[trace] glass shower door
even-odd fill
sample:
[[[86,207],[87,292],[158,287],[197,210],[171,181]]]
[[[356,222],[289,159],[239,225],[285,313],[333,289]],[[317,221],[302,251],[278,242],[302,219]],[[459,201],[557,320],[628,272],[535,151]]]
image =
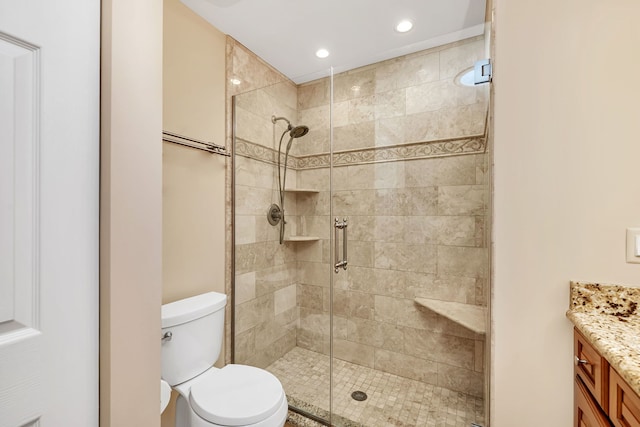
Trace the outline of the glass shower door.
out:
[[[485,122],[488,102],[488,86],[464,86],[459,79],[485,53],[482,36],[334,75],[333,98],[332,218],[339,241],[333,249],[337,257],[332,259],[332,325],[332,424],[337,426],[440,425],[467,427],[473,423],[484,424],[484,375],[485,321],[488,281],[488,248],[486,230],[488,207],[488,184]]]
[[[276,375],[282,383],[291,409],[322,422],[328,422],[330,415],[330,342],[329,205],[330,175],[328,166],[329,128],[329,103],[322,103],[328,86],[325,80],[319,88],[285,82],[235,95],[233,102],[234,135],[233,166],[234,253],[233,314],[234,362],[264,368]]]

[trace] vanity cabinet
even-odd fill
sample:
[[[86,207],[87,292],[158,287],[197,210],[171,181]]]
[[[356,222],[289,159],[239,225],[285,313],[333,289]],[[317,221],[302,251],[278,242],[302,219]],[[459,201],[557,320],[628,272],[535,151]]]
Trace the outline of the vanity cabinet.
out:
[[[589,342],[576,328],[574,334],[575,377],[574,394],[574,427],[640,427],[640,398]]]
[[[619,427],[640,427],[640,399],[636,393],[631,389],[615,370],[611,369],[610,376],[610,385],[609,390],[610,394],[609,403],[609,416],[614,426]]]

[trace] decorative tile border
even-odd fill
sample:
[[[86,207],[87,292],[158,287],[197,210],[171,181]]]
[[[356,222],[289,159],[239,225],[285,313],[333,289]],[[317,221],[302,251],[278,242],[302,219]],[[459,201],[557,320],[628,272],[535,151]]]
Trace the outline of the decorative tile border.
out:
[[[467,137],[387,146],[344,151],[334,153],[334,167],[364,164],[440,157],[484,153],[486,149],[486,138],[482,136]],[[276,164],[277,152],[270,148],[237,138],[234,151],[238,155],[273,164]],[[296,170],[324,168],[329,167],[329,153],[323,153],[314,155],[296,157],[290,155],[288,163],[291,168]]]

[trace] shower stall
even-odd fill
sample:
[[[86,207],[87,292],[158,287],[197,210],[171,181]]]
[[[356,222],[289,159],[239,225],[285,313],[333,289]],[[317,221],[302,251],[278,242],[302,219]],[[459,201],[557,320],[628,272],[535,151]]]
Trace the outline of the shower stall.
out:
[[[231,329],[233,362],[257,366],[273,372],[283,383],[292,411],[320,424],[340,426],[456,426],[485,425],[487,322],[489,278],[489,168],[486,127],[489,101],[489,85],[465,86],[459,80],[475,62],[486,57],[485,39],[481,36],[450,44],[297,85],[286,79],[275,79],[246,92],[237,91],[233,99],[232,184],[233,251],[232,270],[233,319]],[[247,55],[237,44],[228,52]]]

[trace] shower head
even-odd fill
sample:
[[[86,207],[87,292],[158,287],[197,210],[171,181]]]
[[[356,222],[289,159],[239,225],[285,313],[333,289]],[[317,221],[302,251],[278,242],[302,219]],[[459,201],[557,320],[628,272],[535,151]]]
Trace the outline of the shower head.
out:
[[[292,126],[291,122],[287,118],[283,117],[276,117],[274,114],[271,119],[272,123],[276,123],[277,121],[282,120],[287,123],[287,129],[290,133],[291,138],[298,138],[303,136],[307,134],[310,129],[306,126]]]
[[[297,126],[290,129],[290,134],[291,138],[297,138],[301,137],[305,135],[309,132],[309,128],[307,126],[301,125],[302,126]]]

